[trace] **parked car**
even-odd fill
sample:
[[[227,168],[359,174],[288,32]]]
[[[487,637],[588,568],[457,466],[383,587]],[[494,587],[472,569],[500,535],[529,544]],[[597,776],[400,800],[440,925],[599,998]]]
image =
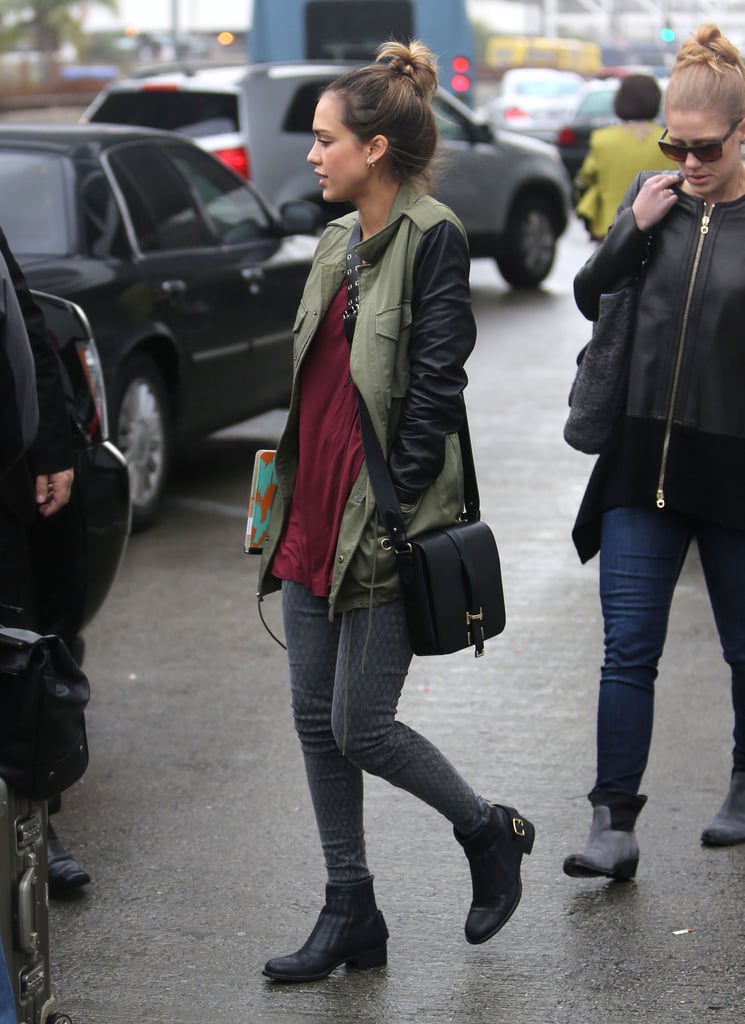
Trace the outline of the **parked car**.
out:
[[[551,143],[555,143],[557,131],[574,107],[577,96],[584,84],[584,78],[575,72],[558,70],[550,68],[521,68],[507,69],[501,78],[495,93],[481,108],[481,113],[488,119],[495,130],[508,129]]]
[[[148,525],[157,513],[173,447],[287,402],[291,385],[292,321],[317,241],[317,209],[306,203],[288,204],[280,214],[274,213],[255,189],[189,140],[170,133],[99,125],[0,126],[0,222],[31,286],[80,303],[90,320],[101,360],[114,441],[126,457],[130,472],[134,529]]]
[[[576,106],[571,116],[561,126],[556,137],[556,143],[567,171],[572,179],[578,172],[589,149],[589,141],[592,131],[619,122],[614,110],[614,99],[620,83],[618,77],[589,81],[578,96]]]
[[[292,199],[309,199],[323,206],[327,218],[339,212],[323,202],[306,157],[311,144],[314,108],[321,90],[353,64],[302,63],[181,69],[118,81],[101,93],[84,114],[87,121],[147,125],[183,133],[249,178],[276,204]],[[506,281],[515,287],[535,287],[550,273],[558,240],[568,221],[570,184],[555,148],[502,131],[497,137],[452,95],[441,89],[434,104],[441,132],[441,172],[434,193],[458,214],[468,234],[473,257],[493,257]]]
[[[38,517],[32,529],[32,549],[37,607],[41,632],[60,634],[81,657],[78,636],[99,610],[115,578],[126,547],[130,524],[129,475],[124,457],[109,440],[107,408],[99,357],[86,316],[77,305],[56,296],[33,292],[43,313],[51,342],[60,359],[67,407],[72,427],[75,477],[70,503],[50,518]]]

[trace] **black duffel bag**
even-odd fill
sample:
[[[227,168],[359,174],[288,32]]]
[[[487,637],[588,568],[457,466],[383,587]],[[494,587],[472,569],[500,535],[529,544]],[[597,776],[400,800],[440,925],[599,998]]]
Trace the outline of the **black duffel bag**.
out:
[[[43,636],[28,630],[0,627],[0,777],[22,794],[38,801],[56,796],[83,776],[88,763],[88,750],[84,712],[90,697],[89,681],[61,639],[54,635]]]

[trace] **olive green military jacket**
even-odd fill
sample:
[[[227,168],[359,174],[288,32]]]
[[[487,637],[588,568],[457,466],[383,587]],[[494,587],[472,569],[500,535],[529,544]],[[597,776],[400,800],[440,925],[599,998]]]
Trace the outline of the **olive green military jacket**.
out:
[[[409,347],[412,319],[412,277],[418,246],[426,231],[447,220],[466,238],[462,225],[448,208],[408,186],[400,187],[385,228],[354,247],[366,264],[360,274],[360,305],[350,356],[351,378],[366,402],[380,445],[388,452],[394,441],[409,382]],[[294,324],[294,382],[286,427],[279,442],[275,462],[278,486],[270,517],[269,534],[263,550],[259,578],[259,598],[279,588],[281,582],[271,575],[271,561],[282,532],[298,465],[299,372],[313,338],[345,276],[346,252],[358,216],[355,212],[330,223],[319,243]],[[386,603],[401,596],[394,556],[378,517],[367,468],[364,463],[346,501],[338,537],[329,602],[329,616],[353,608]],[[463,478],[457,430],[445,437],[441,471],[404,513],[409,536],[456,520],[463,508]],[[469,302],[468,322],[453,343],[463,351],[458,367],[464,388],[467,379],[461,367],[476,338]],[[457,397],[461,410],[463,405],[460,392]]]

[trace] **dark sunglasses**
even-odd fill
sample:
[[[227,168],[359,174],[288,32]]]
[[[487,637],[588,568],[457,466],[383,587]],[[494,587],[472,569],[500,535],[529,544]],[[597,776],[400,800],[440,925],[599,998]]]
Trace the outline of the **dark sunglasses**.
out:
[[[664,140],[668,132],[667,127],[658,141],[658,145],[662,153],[668,158],[676,162],[684,162],[690,153],[699,161],[705,163],[717,161],[722,157],[724,143],[730,138],[740,123],[738,120],[720,140],[692,146],[685,146],[673,144]]]

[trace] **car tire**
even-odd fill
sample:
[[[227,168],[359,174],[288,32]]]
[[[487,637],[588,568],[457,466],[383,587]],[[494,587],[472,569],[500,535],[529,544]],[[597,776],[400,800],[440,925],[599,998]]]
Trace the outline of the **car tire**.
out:
[[[538,196],[527,196],[517,200],[508,218],[505,234],[496,257],[497,267],[507,283],[516,288],[535,288],[548,276],[554,263],[558,235],[551,206],[545,198]]]
[[[147,356],[140,354],[128,360],[120,373],[113,413],[113,435],[117,446],[128,461],[132,507],[132,532],[137,532],[151,526],[157,517],[165,485],[169,462],[170,442],[168,403],[162,377],[154,362]]]

